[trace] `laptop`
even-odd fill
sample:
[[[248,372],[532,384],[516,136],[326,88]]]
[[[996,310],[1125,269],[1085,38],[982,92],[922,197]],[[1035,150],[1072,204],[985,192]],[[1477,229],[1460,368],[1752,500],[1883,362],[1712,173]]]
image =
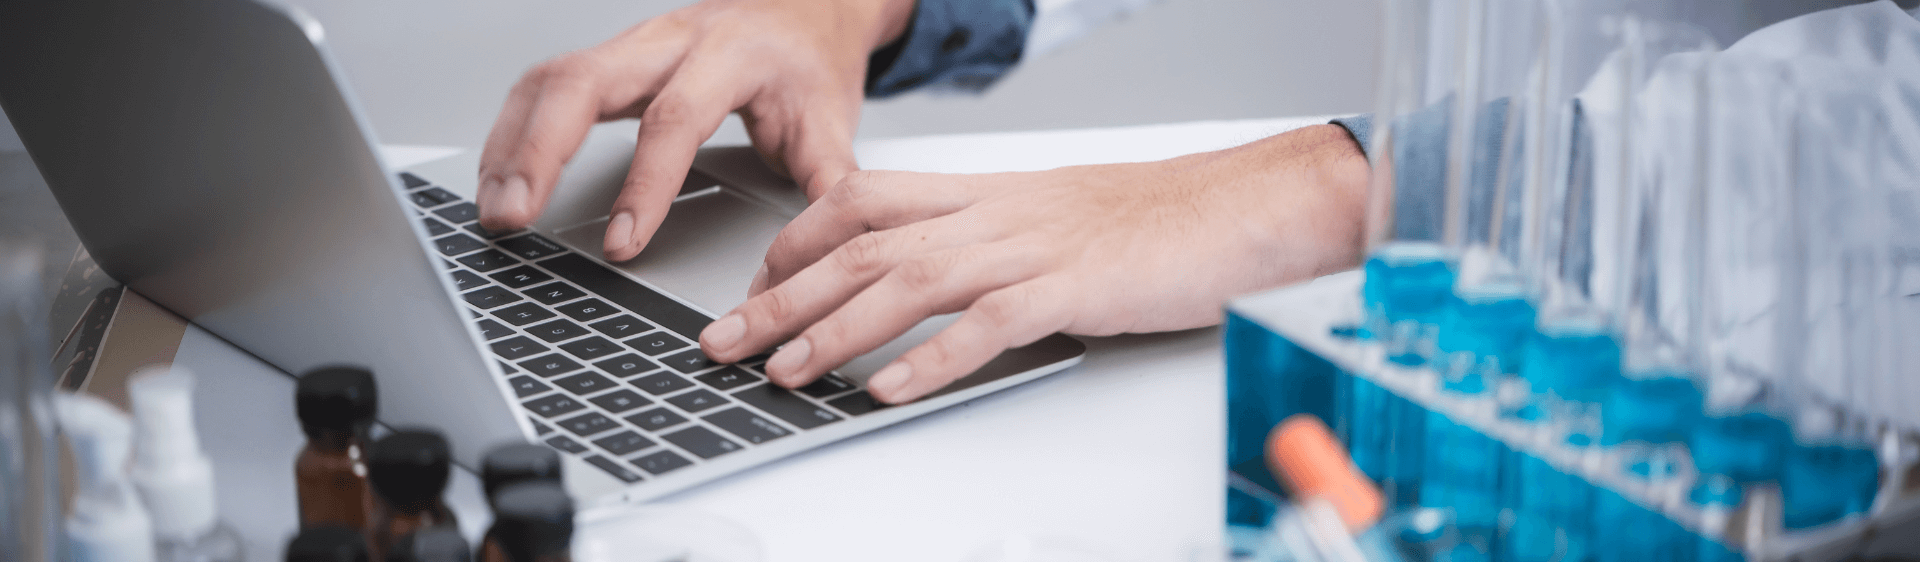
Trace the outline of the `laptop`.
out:
[[[636,262],[613,267],[599,259],[599,222],[494,234],[477,227],[475,206],[422,170],[396,171],[384,166],[370,127],[325,48],[322,27],[293,9],[245,0],[22,0],[0,7],[0,102],[82,242],[102,269],[133,290],[290,374],[337,363],[368,366],[377,376],[386,425],[435,427],[453,443],[456,461],[472,469],[489,448],[518,440],[548,444],[568,459],[568,488],[587,505],[647,500],[1036,379],[1079,362],[1085,347],[1060,334],[1008,352],[940,393],[906,405],[882,406],[863,391],[864,380],[888,358],[938,331],[940,319],[796,392],[772,385],[761,370],[765,355],[733,365],[714,364],[698,350],[697,335],[726,303],[715,291],[739,295],[753,272],[765,243],[790,217],[764,198],[694,171],[652,246]],[[703,307],[682,292],[703,294]]]

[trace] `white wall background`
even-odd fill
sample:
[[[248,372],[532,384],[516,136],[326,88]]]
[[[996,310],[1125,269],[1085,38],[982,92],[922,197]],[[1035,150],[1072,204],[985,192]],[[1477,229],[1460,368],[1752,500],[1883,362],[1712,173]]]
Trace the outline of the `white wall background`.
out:
[[[1070,45],[1025,64],[984,96],[935,96],[916,94],[869,104],[860,132],[870,138],[994,130],[1019,130],[1366,111],[1372,104],[1381,0],[1164,0],[1128,18],[1107,26]],[[511,84],[529,66],[554,54],[594,44],[631,25],[685,4],[685,0],[291,0],[325,25],[330,45],[385,143],[478,146]],[[744,132],[731,124],[717,135],[718,142],[745,143]],[[18,144],[9,130],[0,130],[0,149]]]

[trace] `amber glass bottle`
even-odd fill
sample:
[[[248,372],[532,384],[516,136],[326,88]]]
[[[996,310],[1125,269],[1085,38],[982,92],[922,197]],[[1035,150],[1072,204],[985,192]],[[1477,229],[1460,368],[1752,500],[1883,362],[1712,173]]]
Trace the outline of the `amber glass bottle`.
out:
[[[296,396],[296,410],[308,442],[297,457],[295,468],[301,528],[335,525],[357,529],[364,528],[370,500],[364,454],[366,432],[377,412],[377,394],[372,375],[361,368],[320,368],[299,378]]]
[[[371,562],[364,535],[360,529],[326,525],[303,529],[287,546],[284,555],[285,562]]]
[[[495,519],[481,550],[481,562],[571,562],[571,541],[573,530],[574,504],[560,484],[549,480],[532,480],[507,485],[492,496]]]
[[[503,446],[490,450],[482,460],[481,475],[484,492],[490,503],[498,491],[510,484],[531,480],[561,481],[561,459],[557,452],[548,447],[531,444],[516,444]]]
[[[382,438],[372,446],[368,458],[369,477],[374,493],[374,508],[368,522],[368,539],[376,559],[383,559],[399,538],[423,529],[440,526],[458,526],[454,515],[443,503],[442,494],[449,478],[450,448],[443,436],[430,431],[402,430]]]

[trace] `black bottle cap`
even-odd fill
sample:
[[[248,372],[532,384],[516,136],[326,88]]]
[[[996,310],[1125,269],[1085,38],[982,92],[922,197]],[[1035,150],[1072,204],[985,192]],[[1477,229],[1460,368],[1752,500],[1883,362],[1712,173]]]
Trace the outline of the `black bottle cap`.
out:
[[[495,510],[495,518],[490,534],[510,560],[523,561],[558,552],[567,552],[570,547],[573,530],[574,504],[561,485],[554,481],[535,480],[509,484],[492,497]]]
[[[387,554],[386,562],[472,562],[471,554],[468,544],[455,526],[442,525],[422,529],[401,538]]]
[[[382,438],[371,446],[367,462],[371,486],[381,499],[398,510],[411,512],[428,509],[438,500],[448,482],[450,463],[450,445],[439,433],[422,430],[401,430]]]
[[[287,545],[284,558],[286,562],[371,562],[365,536],[360,530],[339,526],[326,526],[306,529],[301,532]]]
[[[304,431],[311,440],[324,431],[349,431],[357,434],[365,431],[377,413],[377,390],[372,374],[364,369],[349,367],[326,367],[311,371],[299,378],[296,395],[296,410]]]
[[[548,447],[531,444],[513,444],[492,449],[483,459],[481,475],[485,494],[490,501],[496,493],[507,485],[528,480],[561,481],[561,459],[557,452]]]

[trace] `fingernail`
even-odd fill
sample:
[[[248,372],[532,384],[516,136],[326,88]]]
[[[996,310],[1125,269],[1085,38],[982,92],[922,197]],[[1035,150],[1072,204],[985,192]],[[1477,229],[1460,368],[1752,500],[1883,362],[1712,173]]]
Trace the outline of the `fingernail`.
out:
[[[783,347],[771,357],[766,367],[770,376],[777,373],[784,379],[803,368],[812,350],[810,344],[806,338],[802,337],[793,340]]]
[[[764,262],[753,277],[748,292],[749,297],[756,296],[765,291],[769,273],[767,265]]]
[[[631,245],[634,237],[633,228],[634,221],[631,213],[623,211],[614,215],[609,222],[605,245],[608,250],[616,250],[623,249]]]
[[[911,377],[911,365],[904,363],[895,363],[884,368],[871,377],[867,383],[869,391],[885,400],[891,400],[898,397],[894,395],[904,387]]]
[[[528,212],[528,202],[530,194],[530,189],[526,181],[517,175],[509,178],[501,188],[496,201],[500,210],[500,214],[509,214],[517,216],[526,216]]]
[[[702,331],[701,338],[710,348],[716,351],[724,352],[729,350],[743,338],[745,328],[744,322],[740,316],[734,314],[730,314],[711,324]]]

